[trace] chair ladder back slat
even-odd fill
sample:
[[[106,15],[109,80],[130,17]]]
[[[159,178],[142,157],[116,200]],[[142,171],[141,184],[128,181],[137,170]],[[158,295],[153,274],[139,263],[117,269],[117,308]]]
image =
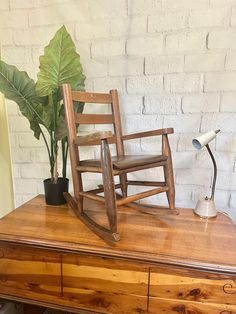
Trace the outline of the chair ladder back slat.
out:
[[[112,114],[79,114],[75,113],[75,122],[79,124],[112,124],[114,123],[114,119]]]
[[[117,90],[111,90],[110,92],[112,100],[112,110],[114,118],[114,128],[116,139],[116,143],[117,155],[119,156],[123,156],[124,154],[124,147],[122,137],[122,128],[121,123],[119,106],[118,95]]]
[[[63,84],[63,99],[65,106],[64,105],[65,110],[65,114],[67,123],[68,133],[68,141],[70,156],[71,165],[72,173],[72,177],[74,189],[74,191],[76,199],[81,199],[81,198],[78,193],[83,191],[82,180],[81,175],[77,172],[76,167],[78,166],[79,162],[79,152],[77,148],[73,143],[73,142],[77,135],[76,124],[74,114],[73,101],[71,88],[69,84]]]
[[[74,101],[77,101],[89,103],[106,104],[111,104],[112,99],[110,94],[96,93],[92,93],[77,91],[72,91],[72,97]]]

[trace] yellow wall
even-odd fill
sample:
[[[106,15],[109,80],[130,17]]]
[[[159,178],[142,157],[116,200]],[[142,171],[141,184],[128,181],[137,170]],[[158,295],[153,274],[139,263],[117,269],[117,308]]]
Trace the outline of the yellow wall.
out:
[[[4,98],[0,93],[0,218],[6,214],[13,209],[14,205],[13,196],[12,174],[11,163],[9,146],[8,129]]]

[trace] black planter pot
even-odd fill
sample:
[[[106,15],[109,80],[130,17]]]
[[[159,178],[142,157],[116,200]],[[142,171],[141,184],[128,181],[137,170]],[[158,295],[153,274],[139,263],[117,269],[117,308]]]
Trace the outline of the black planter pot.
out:
[[[58,178],[58,179],[57,183],[53,183],[50,178],[45,180],[44,179],[44,184],[45,196],[46,204],[51,205],[61,205],[66,203],[66,201],[63,195],[63,192],[68,192],[69,184],[69,180],[66,178]]]

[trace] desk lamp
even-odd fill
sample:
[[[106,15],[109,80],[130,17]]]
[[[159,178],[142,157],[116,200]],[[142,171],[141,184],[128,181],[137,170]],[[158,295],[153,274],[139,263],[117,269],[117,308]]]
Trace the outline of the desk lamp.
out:
[[[219,129],[215,131],[211,131],[200,136],[196,138],[194,138],[192,142],[194,147],[199,150],[203,148],[205,146],[210,156],[213,163],[214,171],[211,196],[210,198],[206,196],[205,198],[198,201],[196,206],[194,210],[193,209],[194,213],[202,217],[203,218],[212,218],[217,216],[217,212],[216,207],[214,201],[215,188],[217,175],[217,168],[215,159],[211,150],[209,146],[209,142],[211,142],[216,136],[220,131]]]

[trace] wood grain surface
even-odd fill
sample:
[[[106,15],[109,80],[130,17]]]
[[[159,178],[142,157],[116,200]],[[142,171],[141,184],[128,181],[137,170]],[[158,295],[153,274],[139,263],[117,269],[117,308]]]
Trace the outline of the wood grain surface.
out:
[[[0,244],[0,293],[19,296],[20,297],[31,298],[39,300],[46,300],[51,301],[61,296],[61,259],[59,254],[45,250],[24,247],[11,244]]]
[[[0,296],[6,298],[55,308],[77,313],[132,314],[142,314],[146,313],[157,314],[165,313],[172,314],[236,314],[236,231],[226,216],[219,214],[217,218],[209,220],[202,220],[193,214],[190,209],[180,209],[180,216],[172,215],[162,208],[137,205],[121,206],[118,213],[119,231],[122,236],[121,241],[110,246],[95,235],[81,223],[67,206],[46,206],[42,196],[38,196],[0,220]],[[85,204],[84,209],[92,218],[102,224],[106,225],[105,205],[89,200]]]
[[[75,217],[74,213],[66,206],[46,206],[43,196],[38,196],[0,220],[0,241],[12,241],[19,243],[73,252],[80,252],[127,259],[152,263],[158,263],[187,266],[198,269],[216,270],[225,273],[236,273],[236,231],[228,218],[220,213],[216,219],[202,220],[193,214],[191,209],[180,209],[180,215],[169,215],[165,209],[151,208],[152,215],[141,212],[129,206],[121,206],[118,212],[118,222],[119,230],[122,240],[112,246],[100,239]],[[83,208],[97,221],[102,224],[106,223],[105,209],[103,204],[88,200]],[[146,212],[151,212],[149,207]]]
[[[148,266],[111,259],[87,256],[80,256],[73,254],[63,255],[63,298],[67,303],[76,307],[91,310],[101,311],[103,313],[117,313],[121,314],[140,313],[146,313],[148,300]]]

